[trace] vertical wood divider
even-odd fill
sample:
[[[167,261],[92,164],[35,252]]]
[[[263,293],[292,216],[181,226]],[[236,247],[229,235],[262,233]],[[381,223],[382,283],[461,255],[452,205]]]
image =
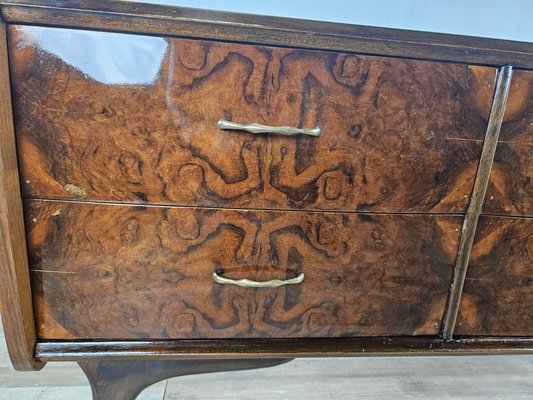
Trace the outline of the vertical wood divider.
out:
[[[464,284],[468,267],[469,259],[473,244],[479,218],[486,193],[504,114],[512,76],[512,68],[509,64],[498,69],[497,78],[487,128],[472,194],[463,224],[457,257],[442,327],[441,336],[446,340],[451,340],[456,322]]]
[[[43,367],[45,363],[35,362],[34,355],[36,336],[30,285],[30,278],[27,255],[24,223],[16,148],[10,85],[6,26],[0,16],[0,296],[2,300],[1,309],[5,337],[8,347],[9,354],[14,367],[19,370],[37,370]]]

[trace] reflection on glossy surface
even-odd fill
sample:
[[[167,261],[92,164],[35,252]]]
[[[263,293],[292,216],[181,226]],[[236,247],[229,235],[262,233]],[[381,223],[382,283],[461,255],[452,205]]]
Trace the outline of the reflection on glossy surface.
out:
[[[168,44],[165,39],[155,37],[88,31],[31,26],[27,26],[19,30],[24,38],[23,46],[32,45],[45,52],[55,55],[67,64],[78,69],[91,78],[105,84],[152,84],[157,76]]]

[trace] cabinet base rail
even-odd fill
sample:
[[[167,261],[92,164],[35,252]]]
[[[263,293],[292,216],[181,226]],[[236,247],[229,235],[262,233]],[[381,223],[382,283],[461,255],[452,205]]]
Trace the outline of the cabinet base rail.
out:
[[[330,356],[401,355],[501,354],[533,354],[533,338],[467,337],[460,337],[447,341],[440,338],[420,336],[414,337],[334,338],[255,339],[199,340],[117,341],[105,341],[39,342],[36,347],[35,358],[41,361],[129,360],[138,360],[147,358],[163,360],[174,359],[228,359],[318,357]]]

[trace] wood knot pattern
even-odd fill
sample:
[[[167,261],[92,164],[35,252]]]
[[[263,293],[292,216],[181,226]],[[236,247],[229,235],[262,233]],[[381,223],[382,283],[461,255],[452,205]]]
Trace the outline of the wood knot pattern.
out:
[[[533,218],[523,218],[481,216],[472,251],[457,323],[455,330],[457,335],[487,336],[533,336]]]
[[[153,53],[151,47],[130,49],[128,35],[69,30],[69,41],[85,44],[80,67],[45,44],[50,35],[59,41],[63,29],[9,26],[16,130],[25,197],[33,198],[73,199],[65,184],[84,188],[87,200],[209,206],[235,208],[300,209],[397,212],[464,212],[472,188],[493,91],[495,72],[494,68],[380,57],[161,37],[165,52],[148,65],[156,72],[151,82],[102,83],[92,71],[115,71],[127,77],[134,73],[100,55],[122,50],[137,64]],[[219,130],[216,123],[221,117],[239,123],[255,122],[277,126],[321,127],[321,137],[285,137]]]
[[[319,212],[257,211],[100,205],[26,200],[30,263],[37,329],[40,339],[90,338],[94,339],[173,338],[264,338],[414,335],[433,335],[438,333],[446,301],[457,250],[461,218],[457,216],[352,214]],[[233,279],[271,280],[292,278],[302,271],[306,278],[300,285],[254,289],[216,284],[211,278],[213,271]]]
[[[496,152],[487,193],[483,207],[483,212],[489,214],[525,216],[533,216],[533,73],[529,71],[519,71],[514,71],[504,118],[501,129],[500,138]]]

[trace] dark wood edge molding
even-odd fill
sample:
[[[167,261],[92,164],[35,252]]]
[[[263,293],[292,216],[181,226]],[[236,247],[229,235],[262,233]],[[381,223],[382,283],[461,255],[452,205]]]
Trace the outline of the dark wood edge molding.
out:
[[[13,120],[9,74],[6,26],[0,19],[0,289],[1,311],[4,328],[4,334],[13,366],[18,370],[38,370],[45,365],[37,362],[33,358],[36,340],[30,285],[30,280],[26,248],[24,223],[21,199]]]
[[[503,119],[512,76],[512,66],[504,66],[498,72],[496,84],[487,128],[472,194],[463,225],[453,277],[442,327],[442,337],[446,340],[452,339],[459,309],[460,302],[472,247],[479,217],[481,213],[489,180],[501,126]]]
[[[167,35],[289,47],[329,50],[412,58],[498,66],[511,64],[516,68],[533,69],[533,43],[383,28],[265,16],[126,2],[90,0],[0,0],[1,12],[8,23],[29,24],[102,30],[157,35]]]
[[[82,342],[41,342],[37,344],[36,358],[43,361],[73,361],[97,359],[124,360],[149,358],[154,359],[209,359],[297,357],[351,356],[381,355],[385,356],[400,355],[502,354],[533,354],[533,338],[504,338],[474,339],[466,338],[447,341],[434,337],[375,337],[375,338],[273,339],[192,340],[128,341]]]

